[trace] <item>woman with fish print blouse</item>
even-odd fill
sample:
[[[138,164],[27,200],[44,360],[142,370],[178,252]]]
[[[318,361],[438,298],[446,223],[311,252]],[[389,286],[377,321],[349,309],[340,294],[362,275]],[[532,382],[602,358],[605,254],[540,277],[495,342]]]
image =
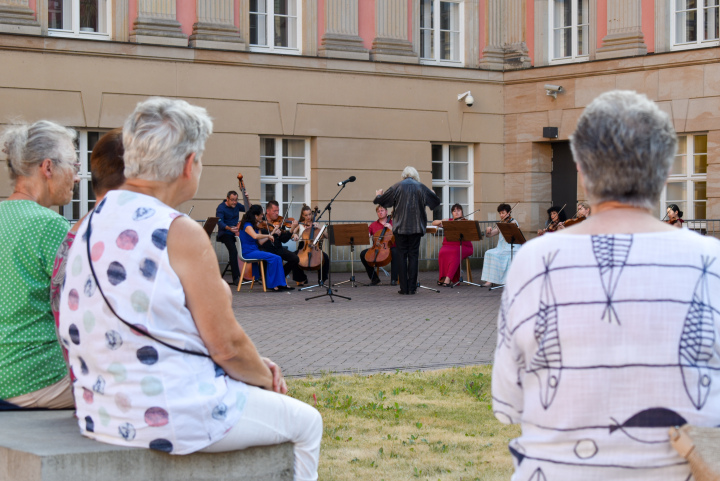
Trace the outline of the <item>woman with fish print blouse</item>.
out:
[[[687,423],[703,426],[720,425],[720,311],[720,241],[663,223],[653,217],[676,150],[676,136],[670,119],[651,101],[635,92],[613,91],[601,95],[585,109],[571,138],[571,148],[594,214],[582,223],[527,243],[519,252],[509,272],[498,320],[498,337],[492,381],[493,407],[496,417],[504,423],[521,423],[522,435],[509,443],[516,468],[512,480],[645,480],[686,481],[690,476],[689,466],[669,445],[668,428]]]

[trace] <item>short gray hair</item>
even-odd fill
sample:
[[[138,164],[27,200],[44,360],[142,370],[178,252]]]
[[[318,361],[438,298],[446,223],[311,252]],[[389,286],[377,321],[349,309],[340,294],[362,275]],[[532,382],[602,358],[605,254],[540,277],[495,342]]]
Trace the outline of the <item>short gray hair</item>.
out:
[[[41,120],[31,124],[20,123],[7,127],[0,138],[0,147],[6,158],[11,180],[14,184],[18,177],[28,177],[32,175],[33,169],[40,165],[45,159],[50,159],[56,164],[71,164],[77,160],[74,144],[77,135],[76,131],[48,120]]]
[[[570,144],[575,162],[579,164],[585,183],[585,187],[591,203],[595,204],[607,201],[616,201],[642,208],[652,208],[656,206],[673,161],[677,145],[677,138],[670,117],[644,95],[631,91],[616,91],[605,92],[590,103],[579,118],[576,130],[570,137]]]
[[[419,182],[420,182],[420,179],[418,171],[413,167],[411,166],[406,166],[402,173],[401,178],[402,179],[411,178]]]
[[[185,160],[192,152],[196,154],[195,161],[199,162],[205,147],[205,143],[212,131],[212,121],[204,108],[192,105],[183,100],[154,97],[138,103],[135,110],[126,121],[123,128],[124,159],[125,167],[124,173],[126,178],[135,178],[154,181],[173,181],[181,175]]]

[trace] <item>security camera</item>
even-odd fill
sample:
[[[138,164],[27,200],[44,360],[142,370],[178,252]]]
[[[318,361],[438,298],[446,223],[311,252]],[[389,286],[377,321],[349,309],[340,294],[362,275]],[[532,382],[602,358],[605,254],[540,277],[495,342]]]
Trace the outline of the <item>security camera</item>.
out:
[[[471,108],[474,103],[474,99],[470,91],[468,91],[458,95],[458,101],[460,101],[464,99],[467,106]]]
[[[557,99],[557,94],[563,91],[563,90],[562,86],[550,84],[545,84],[545,86],[544,87],[548,96],[552,96]]]

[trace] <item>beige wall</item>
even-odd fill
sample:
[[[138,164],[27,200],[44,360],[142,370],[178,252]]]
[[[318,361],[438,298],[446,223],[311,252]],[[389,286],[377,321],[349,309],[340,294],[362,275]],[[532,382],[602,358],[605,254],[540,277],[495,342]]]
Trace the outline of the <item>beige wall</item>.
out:
[[[708,218],[720,218],[720,69],[716,48],[530,69],[506,73],[386,63],[220,51],[8,35],[0,35],[3,68],[0,74],[0,124],[19,118],[30,121],[46,117],[77,128],[106,129],[120,126],[137,102],[151,95],[179,97],[207,108],[216,123],[203,160],[205,168],[197,196],[180,208],[186,211],[194,204],[193,218],[201,219],[211,215],[228,190],[237,188],[236,173],[242,172],[252,201],[259,201],[259,136],[295,136],[311,140],[311,204],[323,207],[336,192],[336,182],[355,174],[358,181],[347,186],[333,208],[334,220],[372,219],[374,210],[371,203],[375,190],[393,185],[406,165],[417,167],[425,184],[430,184],[430,147],[432,142],[459,142],[473,144],[476,219],[493,220],[498,202],[519,203],[514,213],[526,232],[531,232],[543,221],[550,202],[551,143],[542,137],[542,126],[558,126],[560,140],[568,140],[584,107],[600,93],[619,87],[644,92],[672,116],[678,132],[709,132]],[[10,194],[6,165],[0,167],[0,199]],[[547,82],[564,86],[557,99],[547,96],[543,87]],[[457,100],[457,94],[470,89],[476,101],[472,108]]]

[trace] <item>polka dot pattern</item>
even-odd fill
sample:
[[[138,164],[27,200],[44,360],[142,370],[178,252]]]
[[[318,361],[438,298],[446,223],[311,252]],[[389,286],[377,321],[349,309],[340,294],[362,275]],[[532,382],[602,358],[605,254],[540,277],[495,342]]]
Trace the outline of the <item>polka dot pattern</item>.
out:
[[[60,299],[60,331],[69,344],[68,352],[71,364],[79,372],[75,387],[81,429],[92,438],[117,444],[143,447],[174,454],[185,454],[199,450],[223,436],[238,420],[244,405],[246,387],[242,383],[228,380],[222,368],[207,358],[186,355],[170,349],[146,336],[147,331],[172,345],[191,350],[204,350],[197,328],[186,307],[182,286],[169,263],[167,248],[168,230],[174,218],[184,215],[147,196],[126,191],[110,191],[93,216],[90,238],[90,260],[87,259],[87,245],[79,241],[70,248],[66,256],[70,261],[65,288]],[[115,311],[130,324],[126,325],[117,318],[99,293],[100,287]],[[83,224],[78,233],[79,239],[87,234],[87,225]],[[98,277],[96,282],[89,269],[91,260]]]

